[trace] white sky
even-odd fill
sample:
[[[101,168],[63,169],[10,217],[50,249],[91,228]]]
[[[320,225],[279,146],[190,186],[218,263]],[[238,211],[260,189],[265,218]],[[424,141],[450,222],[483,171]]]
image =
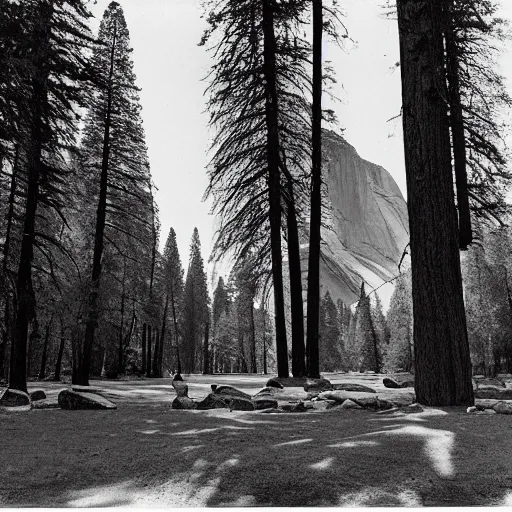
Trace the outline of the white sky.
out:
[[[208,130],[203,81],[210,63],[205,49],[197,45],[205,25],[201,17],[200,0],[118,0],[123,8],[130,33],[137,84],[141,89],[142,112],[153,178],[159,190],[156,196],[160,211],[161,228],[161,244],[165,243],[170,226],[175,228],[183,266],[187,267],[190,240],[194,226],[199,229],[204,259],[209,259],[214,220],[202,198],[207,182],[205,167],[208,161],[207,152],[211,135]],[[396,22],[383,19],[380,0],[341,0],[340,4],[347,14],[345,21],[355,45],[349,52],[329,46],[325,52],[325,59],[332,61],[339,82],[332,91],[342,100],[335,107],[341,126],[345,128],[345,136],[362,157],[386,168],[393,176],[405,196],[405,176],[400,121],[386,122],[400,112],[400,71],[394,65],[399,59],[398,40]],[[96,18],[90,25],[95,32],[110,0],[99,0],[91,8]],[[502,60],[504,73],[512,90],[512,48],[508,48]],[[502,16],[512,21],[512,1],[503,0]]]

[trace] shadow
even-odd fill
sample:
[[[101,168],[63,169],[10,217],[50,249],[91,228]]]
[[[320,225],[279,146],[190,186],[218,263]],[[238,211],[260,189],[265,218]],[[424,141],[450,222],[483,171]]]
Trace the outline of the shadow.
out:
[[[80,507],[143,506],[147,507],[264,506],[477,506],[512,503],[512,444],[510,440],[510,418],[502,415],[482,416],[466,414],[463,409],[429,409],[420,414],[385,414],[336,410],[318,413],[266,415],[256,413],[221,410],[203,411],[175,411],[166,406],[170,393],[164,388],[151,390],[162,394],[134,393],[147,388],[137,382],[116,411],[75,411],[49,410],[1,416],[2,444],[0,463],[2,468],[1,505],[11,507]],[[130,391],[129,385],[124,382],[117,384],[117,390]]]

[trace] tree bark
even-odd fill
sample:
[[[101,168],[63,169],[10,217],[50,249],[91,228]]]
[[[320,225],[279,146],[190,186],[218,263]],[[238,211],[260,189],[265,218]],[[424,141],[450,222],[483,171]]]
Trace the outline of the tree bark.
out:
[[[211,373],[210,370],[210,365],[209,342],[209,322],[207,321],[205,325],[204,343],[203,348],[203,374],[207,374]]]
[[[249,319],[251,342],[251,348],[250,359],[251,373],[257,373],[256,345],[256,334],[254,316],[254,304],[252,300],[251,302],[249,312]]]
[[[158,360],[160,348],[160,336],[159,331],[156,327],[154,330],[154,336],[155,340],[154,349],[153,359],[152,370],[152,376],[155,377],[159,377],[158,368]]]
[[[472,405],[474,401],[471,376],[471,366],[464,307],[459,253],[457,216],[454,199],[451,159],[449,125],[443,93],[445,89],[442,11],[434,0],[398,0],[397,7],[400,45],[402,84],[404,141],[410,234],[414,323],[415,375],[416,401],[430,406]]]
[[[282,269],[281,232],[281,193],[280,186],[279,153],[278,112],[276,76],[276,42],[274,30],[274,20],[275,0],[263,0],[262,19],[264,42],[263,56],[264,60],[263,70],[265,81],[265,104],[267,135],[267,159],[268,171],[270,234],[271,240],[272,271],[274,294],[275,323],[276,333],[276,351],[278,376],[284,378],[289,376],[288,365],[288,352],[286,334]]]
[[[177,373],[180,374],[182,373],[181,362],[179,348],[178,322],[177,321],[176,307],[174,291],[171,283],[171,301],[173,317],[173,321],[175,338],[176,351],[177,365]]]
[[[297,217],[294,197],[293,184],[289,175],[287,179],[288,195],[287,228],[287,232],[290,290],[292,344],[292,373],[294,377],[302,377],[306,375],[304,335],[304,309],[302,293],[302,275]]]
[[[89,385],[90,368],[95,331],[98,324],[99,313],[98,309],[99,291],[102,268],[101,262],[103,253],[106,216],[108,178],[110,151],[110,141],[112,106],[112,81],[114,70],[114,59],[116,46],[117,28],[115,24],[111,52],[107,96],[107,102],[105,120],[99,196],[96,218],[95,239],[91,283],[88,302],[88,312],[85,331],[83,352],[78,375],[79,385]]]
[[[449,101],[450,109],[450,121],[452,138],[453,154],[457,198],[459,229],[459,249],[466,249],[471,243],[473,238],[468,191],[468,183],[466,159],[466,145],[462,103],[461,98],[459,74],[459,63],[458,48],[456,42],[456,35],[453,28],[453,18],[452,11],[454,4],[453,0],[447,0],[445,20],[446,63]]]
[[[152,329],[151,325],[148,324],[147,329],[147,352],[146,371],[146,375],[147,377],[151,377],[152,353]]]
[[[311,194],[310,231],[308,268],[307,305],[307,328],[306,355],[307,375],[312,378],[320,377],[319,362],[319,321],[320,299],[320,255],[321,233],[321,213],[322,153],[321,125],[322,117],[322,36],[323,29],[322,0],[313,0],[313,84],[312,127],[312,161]]]
[[[51,328],[53,317],[52,317],[47,325],[46,324],[42,356],[41,359],[41,364],[39,373],[38,378],[39,380],[43,380],[46,375],[47,356],[50,334]]]
[[[54,381],[60,381],[60,377],[62,364],[63,355],[65,346],[64,326],[62,318],[60,318],[60,341],[55,370]]]
[[[163,364],[164,342],[166,330],[167,319],[169,300],[169,294],[166,294],[166,297],[164,309],[162,323],[160,338],[159,352],[158,363],[158,375],[161,379],[163,376]]]
[[[142,361],[141,363],[142,369],[141,373],[144,374],[146,371],[146,367],[147,355],[146,357],[147,350],[146,343],[147,329],[147,325],[144,321],[143,325],[142,336]]]

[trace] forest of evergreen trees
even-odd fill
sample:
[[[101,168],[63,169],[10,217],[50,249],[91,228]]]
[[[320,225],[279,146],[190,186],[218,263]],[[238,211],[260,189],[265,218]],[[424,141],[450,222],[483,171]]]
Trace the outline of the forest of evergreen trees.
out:
[[[362,282],[357,305],[335,303],[320,283],[321,228],[326,223],[325,164],[322,160],[322,123],[337,127],[333,112],[326,109],[321,96],[337,83],[321,52],[326,42],[342,45],[347,36],[337,0],[207,0],[204,4],[207,27],[199,44],[210,53],[213,65],[206,79],[207,112],[213,136],[206,194],[220,220],[210,261],[231,261],[230,275],[216,279],[211,294],[198,231],[192,232],[186,272],[171,228],[163,252],[159,248],[161,234],[128,29],[121,5],[113,0],[105,11],[97,35],[90,32],[87,0],[0,0],[0,233],[2,256],[0,307],[0,376],[11,388],[26,391],[28,378],[55,379],[70,375],[74,384],[88,385],[91,377],[133,375],[163,377],[167,373],[276,372],[282,377],[320,377],[320,371],[414,371],[417,397],[420,403],[444,405],[472,403],[471,370],[489,374],[512,370],[512,295],[509,278],[512,236],[507,226],[507,189],[510,176],[501,113],[512,105],[495,62],[500,45],[508,36],[492,0],[399,0],[385,10],[398,20],[410,239],[411,270],[397,276],[389,309],[385,314],[379,295]],[[306,270],[301,252],[306,244],[308,253]]]

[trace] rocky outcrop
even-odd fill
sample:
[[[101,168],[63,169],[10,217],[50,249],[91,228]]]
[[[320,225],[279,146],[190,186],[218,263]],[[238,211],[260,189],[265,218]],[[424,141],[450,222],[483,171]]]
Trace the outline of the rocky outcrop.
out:
[[[91,393],[84,393],[66,389],[60,392],[58,398],[58,403],[62,409],[71,410],[110,410],[117,409],[116,405],[100,395]]]
[[[409,241],[407,208],[405,200],[395,181],[385,169],[361,158],[353,147],[340,136],[330,132],[324,132],[323,145],[326,162],[328,201],[330,209],[330,221],[332,230],[324,229],[322,235],[324,241],[321,260],[321,281],[323,294],[328,290],[335,303],[339,298],[346,304],[351,304],[358,300],[360,287],[363,280],[371,287],[377,287],[397,274],[397,266]]]
[[[47,398],[46,393],[41,389],[30,390],[30,398],[32,402],[43,400]]]

